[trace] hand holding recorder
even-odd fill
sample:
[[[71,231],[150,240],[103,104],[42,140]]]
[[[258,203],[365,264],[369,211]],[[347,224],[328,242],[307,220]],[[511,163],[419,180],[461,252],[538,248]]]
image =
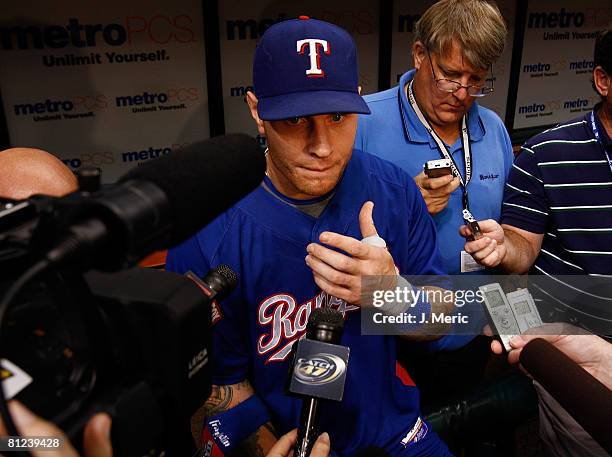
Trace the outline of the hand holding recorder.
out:
[[[475,261],[484,266],[491,268],[500,264],[506,256],[505,236],[504,231],[500,224],[491,219],[478,222],[482,236],[470,241],[470,238],[473,234],[471,229],[466,225],[461,226],[459,230],[460,235],[467,239],[464,249],[473,257]]]
[[[415,182],[421,193],[425,201],[430,214],[437,214],[446,208],[451,194],[459,187],[460,183],[459,177],[453,177],[450,165],[450,161],[443,159],[427,161],[424,165],[424,171],[414,177]]]

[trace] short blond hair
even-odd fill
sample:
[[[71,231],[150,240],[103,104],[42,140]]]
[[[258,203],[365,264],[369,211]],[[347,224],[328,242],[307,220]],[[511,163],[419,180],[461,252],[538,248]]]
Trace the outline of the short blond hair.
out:
[[[415,25],[415,42],[420,41],[429,51],[441,54],[450,51],[453,41],[457,44],[471,64],[477,68],[489,68],[501,55],[504,48],[507,30],[505,22],[498,8],[494,3],[483,0],[441,0],[430,7],[423,15]]]

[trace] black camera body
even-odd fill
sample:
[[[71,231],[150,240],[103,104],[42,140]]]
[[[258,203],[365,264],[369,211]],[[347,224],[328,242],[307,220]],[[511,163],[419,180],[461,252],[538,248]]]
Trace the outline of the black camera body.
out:
[[[84,425],[93,413],[106,410],[113,418],[112,435],[114,455],[133,457],[148,455],[180,456],[193,455],[196,449],[190,431],[190,417],[204,404],[211,391],[210,349],[211,345],[211,300],[193,280],[170,272],[137,268],[112,273],[90,272],[84,275],[75,265],[50,269],[37,277],[20,292],[8,312],[1,330],[2,356],[28,375],[31,380],[13,396],[37,414],[58,424],[79,448]],[[0,297],[33,261],[53,236],[46,221],[70,209],[70,200],[41,197],[22,202],[2,202],[0,213]]]

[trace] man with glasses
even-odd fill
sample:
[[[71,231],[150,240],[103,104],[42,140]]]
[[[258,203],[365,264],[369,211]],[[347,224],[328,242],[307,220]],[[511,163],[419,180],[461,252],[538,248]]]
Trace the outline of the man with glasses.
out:
[[[494,4],[481,0],[443,0],[430,7],[416,24],[413,48],[414,69],[403,74],[397,87],[364,97],[371,111],[370,116],[360,116],[355,147],[393,162],[408,172],[414,179],[436,224],[441,255],[446,273],[455,274],[484,271],[463,249],[465,241],[457,231],[471,214],[477,220],[488,219],[499,220],[505,180],[512,165],[513,155],[509,136],[500,118],[493,112],[478,105],[475,99],[493,93],[492,64],[499,58],[504,48],[506,27],[498,8]],[[459,351],[418,357],[412,353],[408,358],[411,373],[423,390],[423,405],[438,396],[441,389],[451,394],[461,391],[476,382],[483,370],[488,356],[488,341],[480,337]],[[423,166],[427,161],[444,158],[451,159],[452,174],[431,178],[424,175]],[[448,344],[444,349],[456,349],[472,340],[474,335],[439,340]]]
[[[478,105],[475,100],[493,92],[492,64],[498,59],[504,48],[506,26],[497,7],[483,0],[442,0],[428,9],[416,24],[413,48],[414,69],[403,74],[397,87],[364,97],[372,113],[369,117],[360,115],[355,147],[382,157],[398,165],[413,176],[437,227],[444,268],[452,275],[479,269],[469,255],[462,253],[465,240],[458,233],[458,227],[464,224],[463,209],[468,209],[476,220],[499,219],[505,179],[512,164],[513,155],[509,136],[502,122],[495,113]],[[427,161],[450,157],[454,174],[429,179],[422,169]]]

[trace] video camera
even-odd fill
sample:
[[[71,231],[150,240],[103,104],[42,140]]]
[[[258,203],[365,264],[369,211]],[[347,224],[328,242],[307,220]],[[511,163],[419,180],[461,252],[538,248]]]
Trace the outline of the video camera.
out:
[[[256,142],[245,135],[229,135],[198,143],[133,169],[116,184],[98,191],[99,181],[63,198],[35,196],[23,201],[0,201],[0,353],[4,394],[0,396],[0,412],[9,434],[17,434],[4,402],[14,397],[38,415],[57,424],[79,448],[83,427],[93,412],[110,412],[114,455],[131,457],[148,455],[189,456],[195,453],[190,424],[191,417],[205,402],[211,391],[210,347],[211,341],[211,301],[221,299],[235,287],[238,279],[230,269],[221,265],[202,278],[186,277],[158,270],[130,268],[147,254],[181,243],[260,184],[265,170],[265,159]]]
[[[7,313],[2,331],[3,381],[18,381],[13,396],[37,414],[58,424],[75,444],[79,442],[84,425],[93,413],[106,410],[113,417],[112,438],[115,455],[128,456],[158,455],[163,451],[168,455],[193,455],[195,448],[190,433],[190,418],[211,394],[211,374],[208,362],[211,340],[211,310],[209,297],[190,279],[164,271],[137,268],[113,273],[93,272],[83,275],[73,267],[51,269],[27,285]],[[2,202],[3,209],[0,214],[0,296],[31,263],[37,252],[51,236],[43,234],[45,227],[51,227],[48,218],[58,219],[83,196],[74,195],[65,199],[41,197],[22,202]],[[203,280],[220,291],[233,285],[222,275],[219,281]],[[212,275],[219,280],[219,272]]]

